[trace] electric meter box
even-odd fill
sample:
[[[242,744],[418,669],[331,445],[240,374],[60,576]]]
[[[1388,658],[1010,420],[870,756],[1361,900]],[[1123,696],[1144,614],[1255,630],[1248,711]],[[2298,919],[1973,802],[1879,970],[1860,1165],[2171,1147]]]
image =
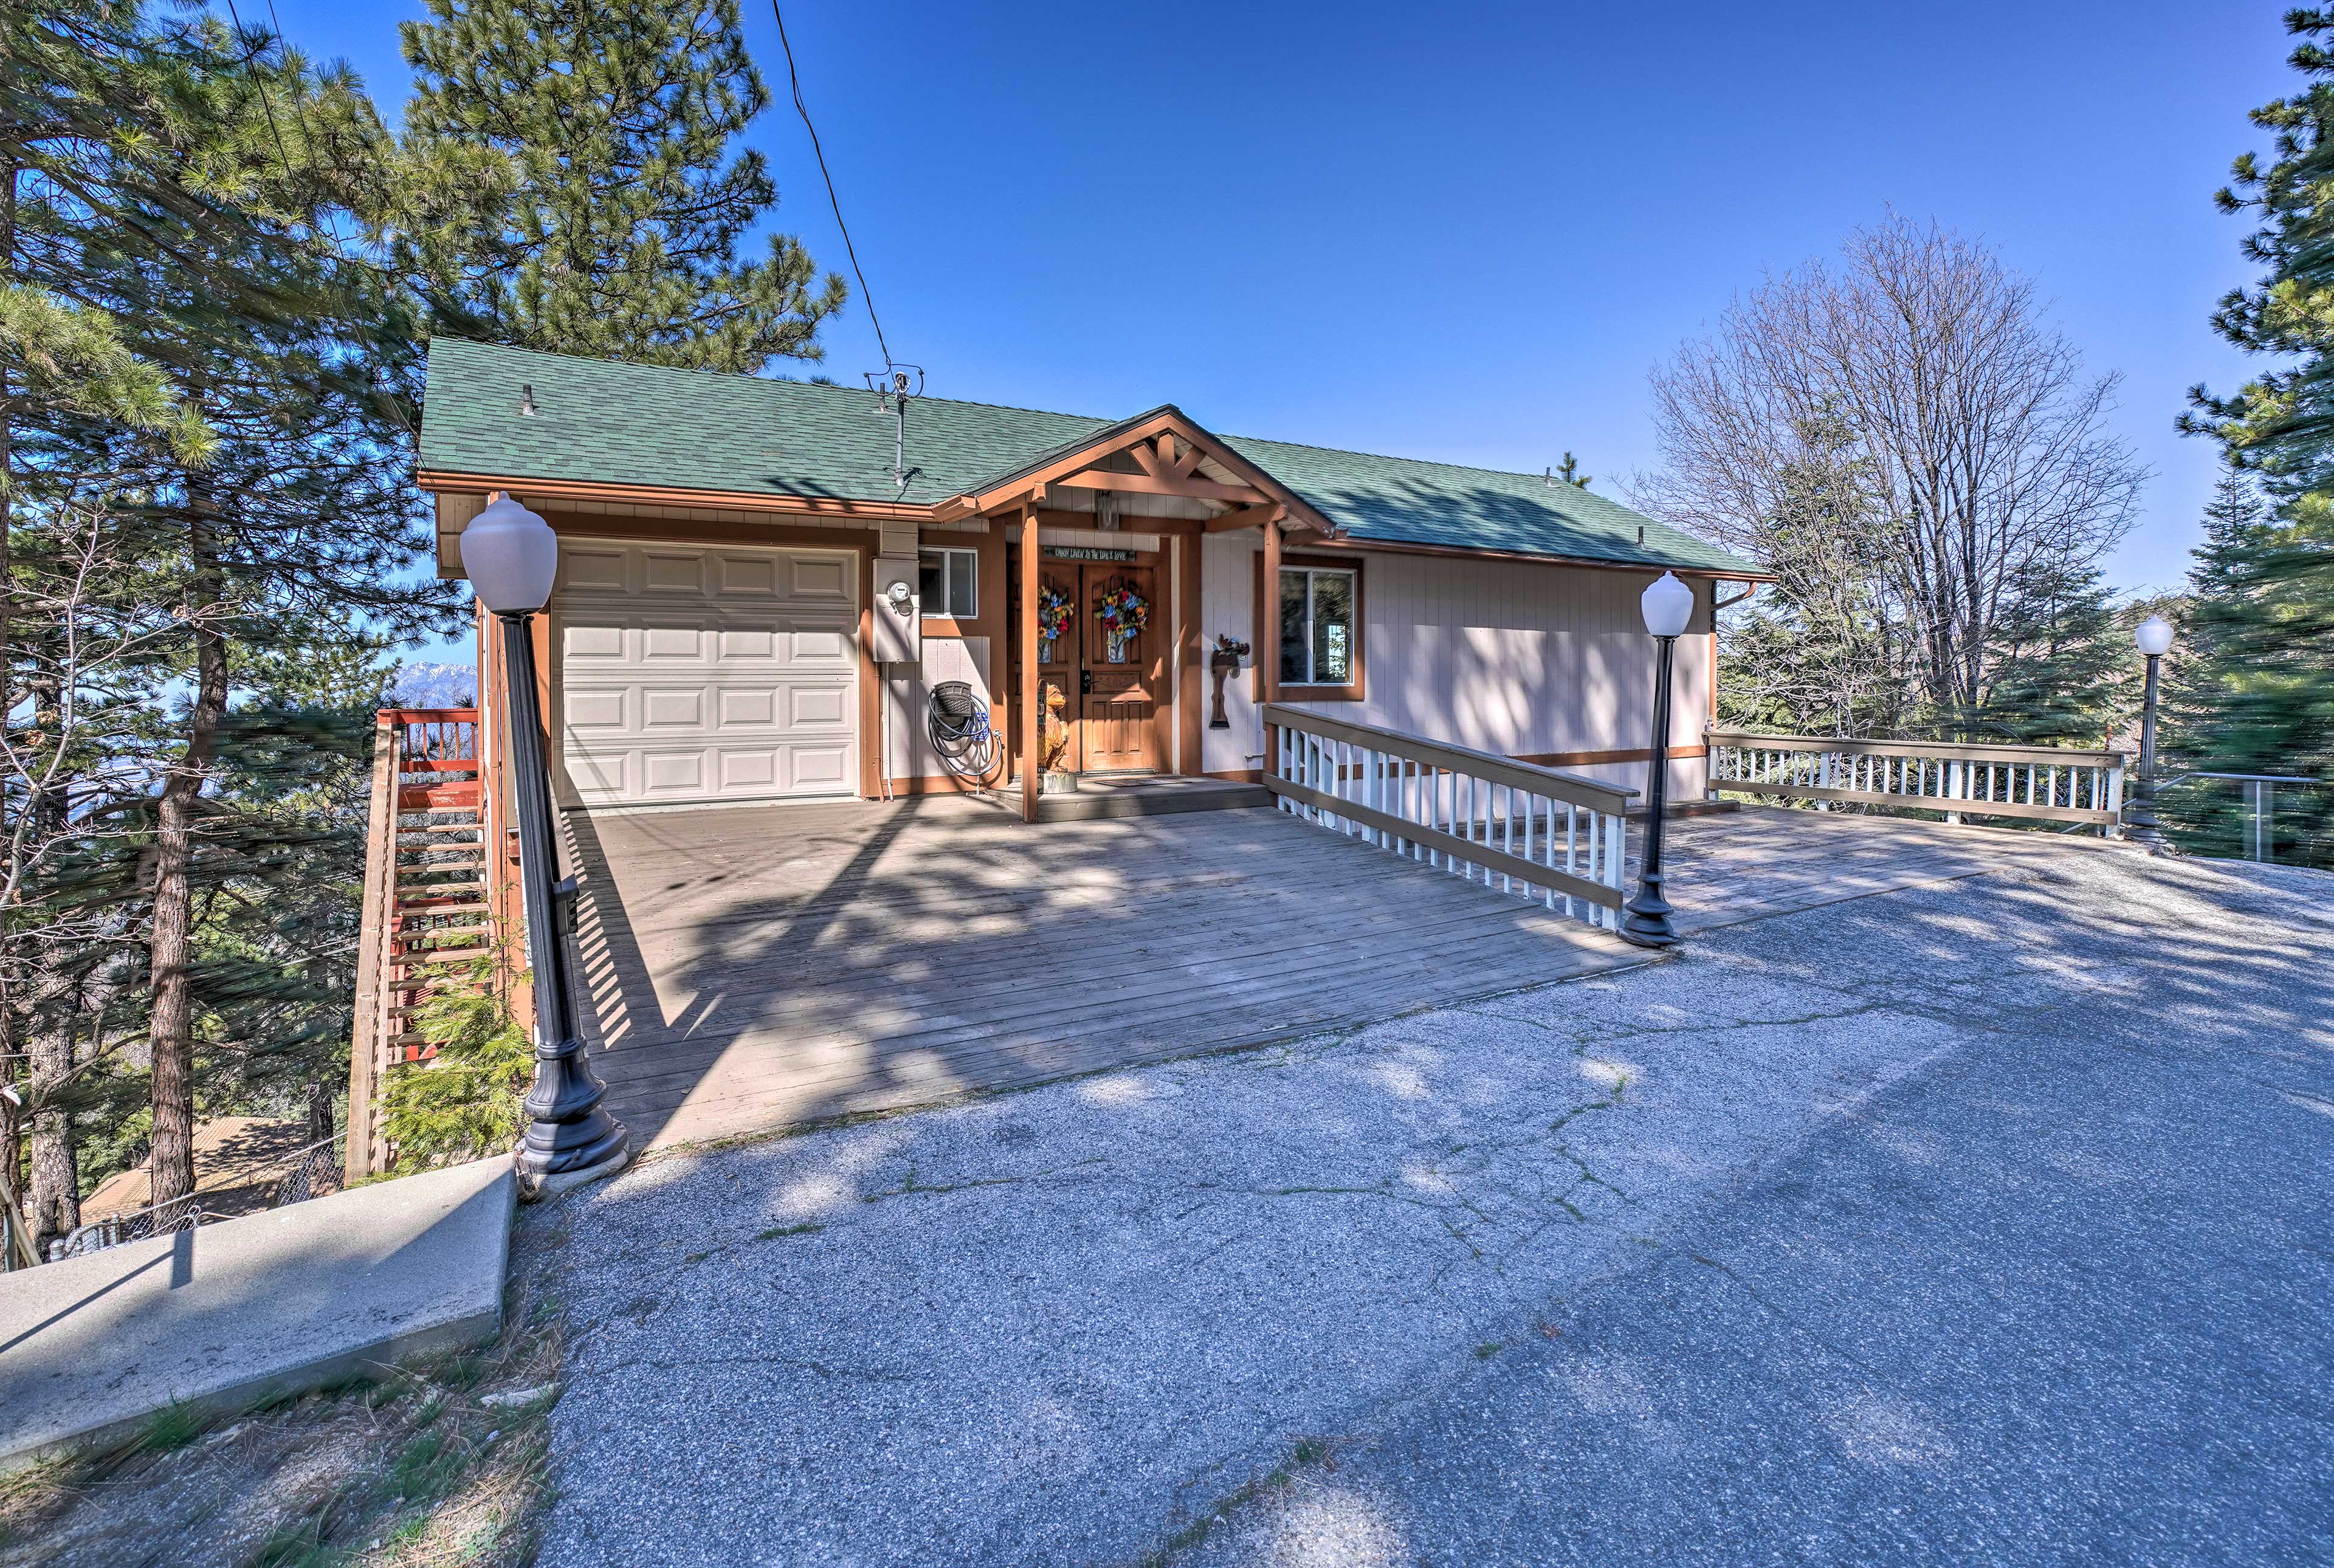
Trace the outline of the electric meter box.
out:
[[[879,556],[874,564],[872,659],[879,664],[916,664],[921,662],[920,561],[916,556]]]

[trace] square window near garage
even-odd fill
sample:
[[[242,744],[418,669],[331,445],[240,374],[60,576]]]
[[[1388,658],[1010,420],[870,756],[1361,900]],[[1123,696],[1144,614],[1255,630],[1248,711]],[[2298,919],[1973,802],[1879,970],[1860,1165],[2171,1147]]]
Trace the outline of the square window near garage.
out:
[[[1288,686],[1347,688],[1357,684],[1357,574],[1353,570],[1286,566],[1280,573],[1280,681]]]
[[[921,613],[924,618],[971,619],[977,616],[977,551],[972,549],[926,548],[920,551],[920,582]]]

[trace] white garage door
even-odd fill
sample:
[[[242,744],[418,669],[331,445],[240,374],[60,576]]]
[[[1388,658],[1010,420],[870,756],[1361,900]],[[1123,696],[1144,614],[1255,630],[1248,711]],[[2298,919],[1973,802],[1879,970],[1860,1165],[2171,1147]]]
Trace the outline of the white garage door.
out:
[[[564,542],[554,623],[559,640],[564,760],[572,799],[589,806],[852,795],[857,784],[857,558],[851,553]]]

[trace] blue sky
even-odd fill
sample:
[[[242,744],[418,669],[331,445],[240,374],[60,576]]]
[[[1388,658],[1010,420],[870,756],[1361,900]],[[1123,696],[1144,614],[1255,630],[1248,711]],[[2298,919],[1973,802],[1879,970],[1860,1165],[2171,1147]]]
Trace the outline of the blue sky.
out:
[[[2244,113],[2291,84],[2280,3],[1631,5],[956,5],[795,0],[786,18],[810,104],[894,355],[928,366],[931,393],[1108,416],[1172,400],[1219,430],[1534,471],[1572,451],[1600,485],[1655,463],[1646,372],[1763,275],[1820,254],[1890,207],[1981,236],[2034,278],[2091,369],[2124,376],[2115,423],[2151,469],[2140,524],[2109,563],[2120,589],[2176,586],[2214,473],[2212,447],[2172,430],[2190,384],[2235,385],[2248,367],[2205,323],[2216,298],[2249,275],[2236,247],[2247,226],[2210,205],[2234,154],[2261,141]],[[767,0],[744,0],[746,34],[776,101],[747,138],[768,155],[784,198],[776,218],[830,268],[846,265],[802,126],[793,113]],[[285,31],[313,54],[348,58],[393,117],[406,88],[394,26],[420,5],[275,0]],[[862,307],[827,331],[827,371],[850,383],[882,361]]]

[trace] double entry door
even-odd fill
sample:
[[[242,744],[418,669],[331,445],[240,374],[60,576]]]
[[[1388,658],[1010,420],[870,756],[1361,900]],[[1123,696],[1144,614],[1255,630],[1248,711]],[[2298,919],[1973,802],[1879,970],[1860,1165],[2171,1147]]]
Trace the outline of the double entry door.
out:
[[[1071,734],[1060,766],[1079,772],[1156,772],[1162,765],[1156,722],[1163,681],[1163,650],[1167,645],[1167,608],[1156,599],[1156,572],[1151,565],[1041,561],[1039,577],[1044,599],[1066,603],[1069,617],[1055,639],[1040,640],[1039,686],[1041,705],[1056,689],[1066,697],[1063,712]],[[1124,605],[1129,595],[1143,608],[1143,625],[1114,640],[1096,612],[1112,599]]]

